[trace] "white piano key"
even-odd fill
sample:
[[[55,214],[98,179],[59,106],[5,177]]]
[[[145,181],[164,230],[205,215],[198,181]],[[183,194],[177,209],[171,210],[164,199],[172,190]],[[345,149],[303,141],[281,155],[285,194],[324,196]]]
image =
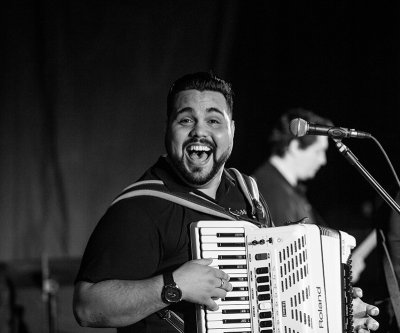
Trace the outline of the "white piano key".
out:
[[[208,314],[209,313],[220,313],[224,311],[229,311],[231,310],[236,311],[234,310],[243,311],[250,311],[250,304],[248,303],[243,305],[237,304],[222,304],[220,305],[218,310],[214,311],[207,309],[204,311]]]
[[[217,233],[221,233],[225,234],[230,233],[244,233],[244,228],[237,227],[227,228],[217,228],[219,227],[214,228],[202,227],[200,229],[200,235],[216,235]]]
[[[216,259],[220,257],[221,256],[244,256],[245,259],[246,255],[246,254],[245,250],[239,248],[235,251],[202,251],[202,258],[214,258]],[[233,258],[235,259],[225,259],[228,260],[235,260],[238,258]]]
[[[227,292],[226,297],[244,297],[249,296],[249,291],[229,291],[231,292]]]
[[[218,306],[227,305],[245,305],[245,306],[249,305],[250,301],[248,300],[238,300],[230,301],[219,299],[218,299],[214,301]]]
[[[246,281],[229,281],[229,284],[230,282],[233,288],[248,287],[248,282]]]
[[[230,260],[224,260],[214,259],[212,263],[213,266],[228,265],[238,265],[247,266],[247,261],[242,259]]]
[[[251,323],[244,322],[242,323],[223,323],[223,321],[209,321],[211,322],[207,322],[207,328],[244,328],[251,327]]]
[[[207,320],[211,320],[216,321],[214,320],[233,319],[250,319],[250,313],[238,313],[232,314],[214,313],[211,313],[207,314]]]
[[[211,235],[206,235],[208,236],[201,236],[201,242],[204,243],[229,243],[227,242],[236,243],[244,243],[245,241],[244,237],[219,237]]]
[[[208,328],[207,333],[238,333],[238,329],[236,328],[217,328],[215,329],[209,329]],[[251,327],[247,328],[242,328],[240,329],[240,333],[251,333],[253,332]]]

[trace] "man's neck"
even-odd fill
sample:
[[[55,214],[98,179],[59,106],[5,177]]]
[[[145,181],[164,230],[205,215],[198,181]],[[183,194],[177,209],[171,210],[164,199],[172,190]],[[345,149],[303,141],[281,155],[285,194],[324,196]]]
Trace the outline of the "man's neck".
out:
[[[197,188],[197,190],[202,192],[210,197],[214,199],[216,198],[216,194],[218,189],[221,182],[222,171],[221,173],[220,171],[209,183],[208,183],[204,186],[200,188]],[[221,171],[224,169],[222,167]]]
[[[291,166],[290,161],[288,161],[284,158],[275,155],[270,157],[269,161],[282,175],[292,186],[297,186],[298,180],[296,175],[293,171],[293,166]]]

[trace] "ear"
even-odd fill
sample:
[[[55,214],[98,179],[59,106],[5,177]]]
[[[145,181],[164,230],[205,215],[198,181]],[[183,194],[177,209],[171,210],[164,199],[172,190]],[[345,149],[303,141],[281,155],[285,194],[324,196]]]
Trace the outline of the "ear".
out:
[[[296,139],[292,139],[287,148],[287,153],[289,154],[293,154],[298,152],[300,148],[299,147],[299,141]]]

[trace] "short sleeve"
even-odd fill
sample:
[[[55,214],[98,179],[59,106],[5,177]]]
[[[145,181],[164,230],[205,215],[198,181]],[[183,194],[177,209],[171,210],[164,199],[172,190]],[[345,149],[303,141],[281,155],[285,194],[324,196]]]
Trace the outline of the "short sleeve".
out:
[[[89,240],[83,256],[80,269],[77,277],[77,281],[81,280],[95,283],[101,281],[111,279],[131,280],[142,279],[153,275],[157,269],[162,254],[160,249],[159,234],[153,220],[147,212],[151,209],[149,200],[145,198],[137,198],[132,200],[123,200],[109,208],[98,223]]]

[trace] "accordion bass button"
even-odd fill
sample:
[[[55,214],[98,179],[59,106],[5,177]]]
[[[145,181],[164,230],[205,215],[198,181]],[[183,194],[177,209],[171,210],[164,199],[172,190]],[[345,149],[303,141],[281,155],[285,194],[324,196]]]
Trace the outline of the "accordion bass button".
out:
[[[260,302],[258,306],[260,310],[271,310],[272,308],[271,302]]]

